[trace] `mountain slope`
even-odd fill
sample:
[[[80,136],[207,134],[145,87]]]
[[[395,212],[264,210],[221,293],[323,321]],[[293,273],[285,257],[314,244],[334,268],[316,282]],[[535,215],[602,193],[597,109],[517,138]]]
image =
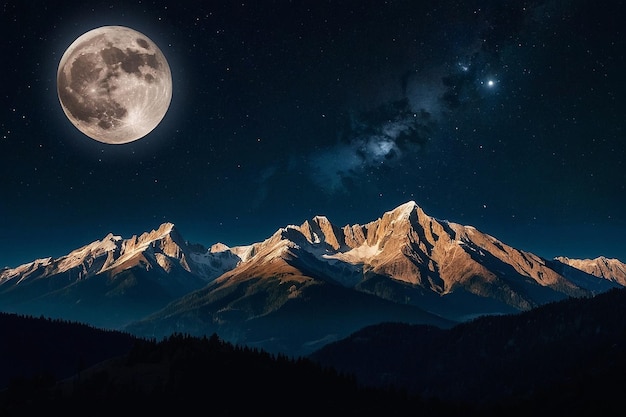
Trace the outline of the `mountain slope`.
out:
[[[437,220],[427,215],[413,202],[408,202],[365,225],[334,226],[326,217],[317,216],[299,226],[291,225],[281,229],[265,241],[232,249],[242,261],[206,287],[180,299],[142,321],[130,325],[126,330],[143,335],[159,337],[173,331],[183,331],[198,335],[216,332],[233,342],[257,345],[267,350],[304,354],[316,346],[345,336],[363,326],[388,321],[431,324],[447,328],[453,322],[479,315],[519,312],[553,301],[573,297],[591,296],[619,285],[577,270],[575,282],[558,273],[549,262],[533,254],[515,249],[471,227]]]
[[[204,249],[187,245],[172,224],[166,223],[156,230],[126,239],[110,234],[103,239],[87,245],[57,259],[45,258],[0,273],[0,302],[3,311],[63,318],[84,322],[103,327],[118,328],[161,308],[169,302],[193,290],[200,288],[223,271],[218,268],[211,269],[210,263],[201,261],[207,258]]]
[[[593,259],[572,259],[565,257],[557,257],[555,260],[562,263],[597,277],[612,281],[626,287],[626,264],[616,259],[609,259],[604,257],[600,257]]]
[[[331,366],[342,372],[354,374],[364,384],[380,386],[393,385],[425,398],[436,397],[445,401],[451,400],[490,404],[506,401],[532,400],[557,403],[565,398],[574,403],[577,395],[591,402],[595,394],[599,403],[606,392],[618,392],[626,386],[623,374],[626,369],[626,289],[614,289],[591,298],[570,299],[548,304],[517,315],[483,317],[446,330],[427,326],[412,326],[404,324],[383,324],[366,328],[341,341],[329,344],[309,357],[325,366]]]
[[[129,332],[143,336],[159,338],[177,331],[199,336],[216,332],[230,342],[259,348],[274,353],[283,353],[295,356],[305,355],[329,342],[341,339],[356,330],[370,324],[391,321],[414,323],[426,323],[447,328],[455,323],[412,306],[394,303],[374,296],[345,288],[335,284],[312,281],[299,286],[296,281],[289,281],[289,277],[277,278],[257,278],[224,287],[213,285],[175,301],[162,310],[125,328]]]
[[[324,255],[328,259],[334,259],[361,266],[362,274],[356,282],[357,288],[385,297],[393,297],[383,292],[400,291],[400,297],[416,299],[429,310],[450,318],[459,319],[481,312],[480,304],[491,305],[481,313],[501,313],[525,310],[552,301],[571,296],[591,295],[612,288],[615,284],[589,276],[574,283],[551,268],[549,263],[534,254],[513,248],[474,228],[436,219],[425,214],[421,208],[411,201],[385,214],[379,219],[362,226],[344,226],[339,237],[334,234],[327,241],[338,241],[338,251]],[[434,297],[434,303],[419,297],[425,293]],[[393,279],[383,279],[386,285],[380,290],[381,277]],[[442,300],[449,298],[454,299],[447,303]]]
[[[152,337],[166,336],[176,330],[201,335],[217,331],[229,341],[252,344],[271,351],[278,350],[301,354],[330,341],[344,337],[361,327],[385,321],[431,324],[444,327],[481,315],[515,313],[569,297],[589,297],[620,286],[619,269],[609,269],[596,276],[556,260],[548,260],[510,246],[472,227],[437,219],[428,215],[414,202],[410,201],[363,225],[356,224],[339,227],[323,216],[316,216],[298,226],[290,225],[279,229],[265,241],[232,248],[218,242],[208,249],[187,243],[172,224],[166,223],[156,230],[126,239],[111,234],[58,259],[41,259],[19,267],[0,271],[0,306],[1,310],[34,315],[41,314],[85,322],[101,327],[122,328]]]
[[[137,339],[126,333],[97,329],[86,325],[64,321],[20,316],[13,314],[0,313],[0,332],[2,336],[0,344],[0,392],[12,382],[31,378],[48,377],[54,380],[66,378],[107,359],[125,354],[130,351]]]
[[[208,415],[314,416],[338,414],[344,416],[413,416],[415,412],[451,416],[447,411],[455,409],[442,404],[433,406],[395,391],[360,387],[353,378],[321,367],[306,359],[290,360],[282,355],[274,356],[261,351],[231,345],[219,339],[216,335],[206,338],[193,338],[177,334],[160,341],[137,341],[130,351],[86,369],[68,379],[59,381],[43,378],[21,379],[12,383],[6,391],[0,390],[0,416],[32,416],[37,415],[88,416],[133,415],[193,415],[204,409]]]

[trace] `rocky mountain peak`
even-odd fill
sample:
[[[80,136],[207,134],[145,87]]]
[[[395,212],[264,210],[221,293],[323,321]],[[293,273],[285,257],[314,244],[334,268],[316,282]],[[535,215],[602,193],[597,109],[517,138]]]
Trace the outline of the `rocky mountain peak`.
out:
[[[162,223],[159,228],[142,234],[138,238],[135,234],[130,238],[123,241],[123,253],[130,254],[136,251],[142,251],[151,248],[168,256],[176,258],[183,256],[188,245],[172,223]]]
[[[368,246],[378,246],[381,250],[393,242],[391,249],[396,250],[401,246],[409,244],[415,244],[421,246],[423,251],[428,252],[430,249],[432,241],[438,238],[432,236],[433,223],[439,224],[434,219],[424,213],[424,211],[413,201],[409,201],[388,212],[384,213],[382,217],[365,225],[367,241]]]
[[[401,205],[386,213],[398,219],[408,219],[418,208],[421,212],[421,209],[416,202],[411,200]],[[423,215],[423,210],[422,213]]]
[[[607,279],[618,283],[622,285],[626,286],[626,265],[617,259],[612,259],[601,256],[594,259],[572,259],[565,257],[557,257],[555,260],[597,277]]]
[[[57,306],[75,305],[84,295],[79,288],[94,288],[104,282],[117,284],[114,295],[142,296],[146,302],[161,294],[160,304],[187,293],[179,305],[174,328],[179,329],[177,321],[200,317],[195,311],[188,314],[187,309],[204,304],[212,312],[204,325],[265,317],[282,308],[305,307],[318,296],[325,297],[329,291],[368,301],[362,306],[368,315],[373,302],[421,309],[452,320],[462,320],[482,314],[501,314],[522,310],[567,297],[593,295],[626,282],[626,265],[612,259],[547,261],[531,253],[514,248],[472,227],[437,219],[428,215],[412,200],[387,212],[373,222],[336,227],[326,216],[316,216],[298,225],[290,225],[279,229],[267,239],[245,246],[230,247],[222,243],[216,243],[208,249],[187,243],[172,223],[161,224],[158,228],[126,239],[111,233],[60,258],[46,258],[12,269],[0,269],[0,300],[21,292],[35,294],[34,301],[44,293],[54,297],[68,290],[75,296],[70,303],[62,301]],[[343,298],[331,301],[331,305],[354,307]],[[108,285],[101,296],[105,299],[113,294]],[[138,285],[136,293],[127,289]],[[326,308],[330,300],[319,302]],[[89,278],[104,275],[104,280]],[[293,315],[285,310],[285,318]],[[595,275],[581,271],[585,268]]]
[[[224,252],[230,249],[227,245],[220,242],[218,242],[214,244],[209,248],[209,252],[214,253]]]
[[[344,238],[342,230],[333,225],[326,216],[316,216],[310,221],[306,221],[299,227],[300,231],[310,243],[320,243],[322,242],[327,244],[334,250],[338,250],[343,246]]]
[[[173,223],[162,223],[158,229],[153,230],[149,232],[145,232],[139,237],[138,241],[143,242],[155,241],[169,237],[172,235],[176,236],[178,233]]]
[[[5,281],[11,276],[24,276],[24,271],[30,271],[30,277],[45,277],[68,273],[80,280],[108,271],[121,271],[141,264],[145,269],[157,266],[169,272],[177,264],[190,273],[193,267],[187,258],[187,244],[172,223],[164,223],[157,229],[125,239],[110,232],[103,239],[95,241],[58,258],[47,258],[45,262],[37,261],[4,272],[3,277]]]

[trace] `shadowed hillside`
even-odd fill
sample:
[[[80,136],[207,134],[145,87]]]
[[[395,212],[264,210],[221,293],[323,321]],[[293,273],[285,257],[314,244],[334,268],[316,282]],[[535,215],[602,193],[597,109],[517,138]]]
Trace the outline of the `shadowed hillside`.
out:
[[[520,315],[481,318],[446,330],[429,326],[392,323],[365,328],[343,341],[329,345],[310,358],[293,358],[223,341],[216,335],[199,338],[177,333],[161,341],[130,338],[127,334],[100,330],[79,324],[7,315],[2,316],[2,367],[12,372],[6,389],[0,391],[0,416],[15,416],[45,414],[73,416],[84,415],[103,416],[123,410],[127,413],[177,413],[202,410],[211,415],[368,415],[482,416],[565,415],[593,416],[606,414],[621,403],[621,394],[626,386],[626,290],[613,290],[590,299],[574,299],[550,304]]]
[[[312,355],[312,359],[342,371],[355,374],[359,381],[368,385],[382,386],[395,385],[425,397],[435,397],[445,401],[457,400],[488,404],[515,401],[531,404],[577,409],[586,406],[600,407],[612,402],[626,386],[626,289],[616,289],[592,298],[571,299],[549,304],[521,314],[495,317],[483,317],[447,330],[432,327],[401,324],[384,324],[363,329],[344,340],[328,345]]]
[[[87,325],[43,318],[35,318],[10,314],[0,313],[0,389],[6,387],[9,382],[17,378],[30,378],[34,376],[45,376],[49,378],[65,378],[108,358],[124,354],[129,351],[137,339],[130,335],[122,332],[101,330]]]
[[[176,334],[158,343],[151,341],[138,341],[127,355],[114,358],[57,384],[49,378],[39,377],[14,382],[0,396],[0,415],[35,415],[41,413],[70,416],[86,415],[108,416],[115,412],[164,415],[201,410],[208,415],[234,415],[313,416],[334,414],[347,416],[380,415],[412,415],[416,410],[427,411],[432,415],[441,415],[448,407],[437,404],[426,404],[399,391],[366,388],[358,385],[352,377],[340,374],[329,368],[323,368],[307,359],[294,360],[281,355],[276,356],[254,349],[237,347],[221,340],[215,334],[209,338],[198,338]]]

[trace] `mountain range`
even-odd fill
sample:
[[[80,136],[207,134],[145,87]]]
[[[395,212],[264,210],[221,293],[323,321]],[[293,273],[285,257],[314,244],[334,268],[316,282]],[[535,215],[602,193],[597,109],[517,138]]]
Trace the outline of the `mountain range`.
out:
[[[558,300],[593,296],[626,285],[626,265],[615,259],[576,260],[563,257],[549,260],[510,246],[472,227],[434,218],[428,215],[412,200],[363,225],[336,226],[323,216],[316,216],[301,224],[283,227],[263,241],[244,246],[229,247],[219,242],[208,248],[187,242],[173,224],[165,223],[155,230],[125,239],[111,234],[59,258],[46,258],[0,271],[0,311],[73,320],[104,328],[121,329],[137,335],[158,338],[177,332],[195,335],[218,334],[228,341],[295,355],[304,355],[367,326],[384,322],[400,322],[448,328],[479,316],[518,313]]]

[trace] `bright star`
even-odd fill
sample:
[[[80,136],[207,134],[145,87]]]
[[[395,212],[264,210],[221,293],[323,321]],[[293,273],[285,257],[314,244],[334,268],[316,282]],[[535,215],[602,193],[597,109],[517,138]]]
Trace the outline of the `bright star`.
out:
[[[490,89],[494,89],[496,88],[498,84],[498,80],[493,78],[490,78],[483,81],[480,81],[480,85]]]

